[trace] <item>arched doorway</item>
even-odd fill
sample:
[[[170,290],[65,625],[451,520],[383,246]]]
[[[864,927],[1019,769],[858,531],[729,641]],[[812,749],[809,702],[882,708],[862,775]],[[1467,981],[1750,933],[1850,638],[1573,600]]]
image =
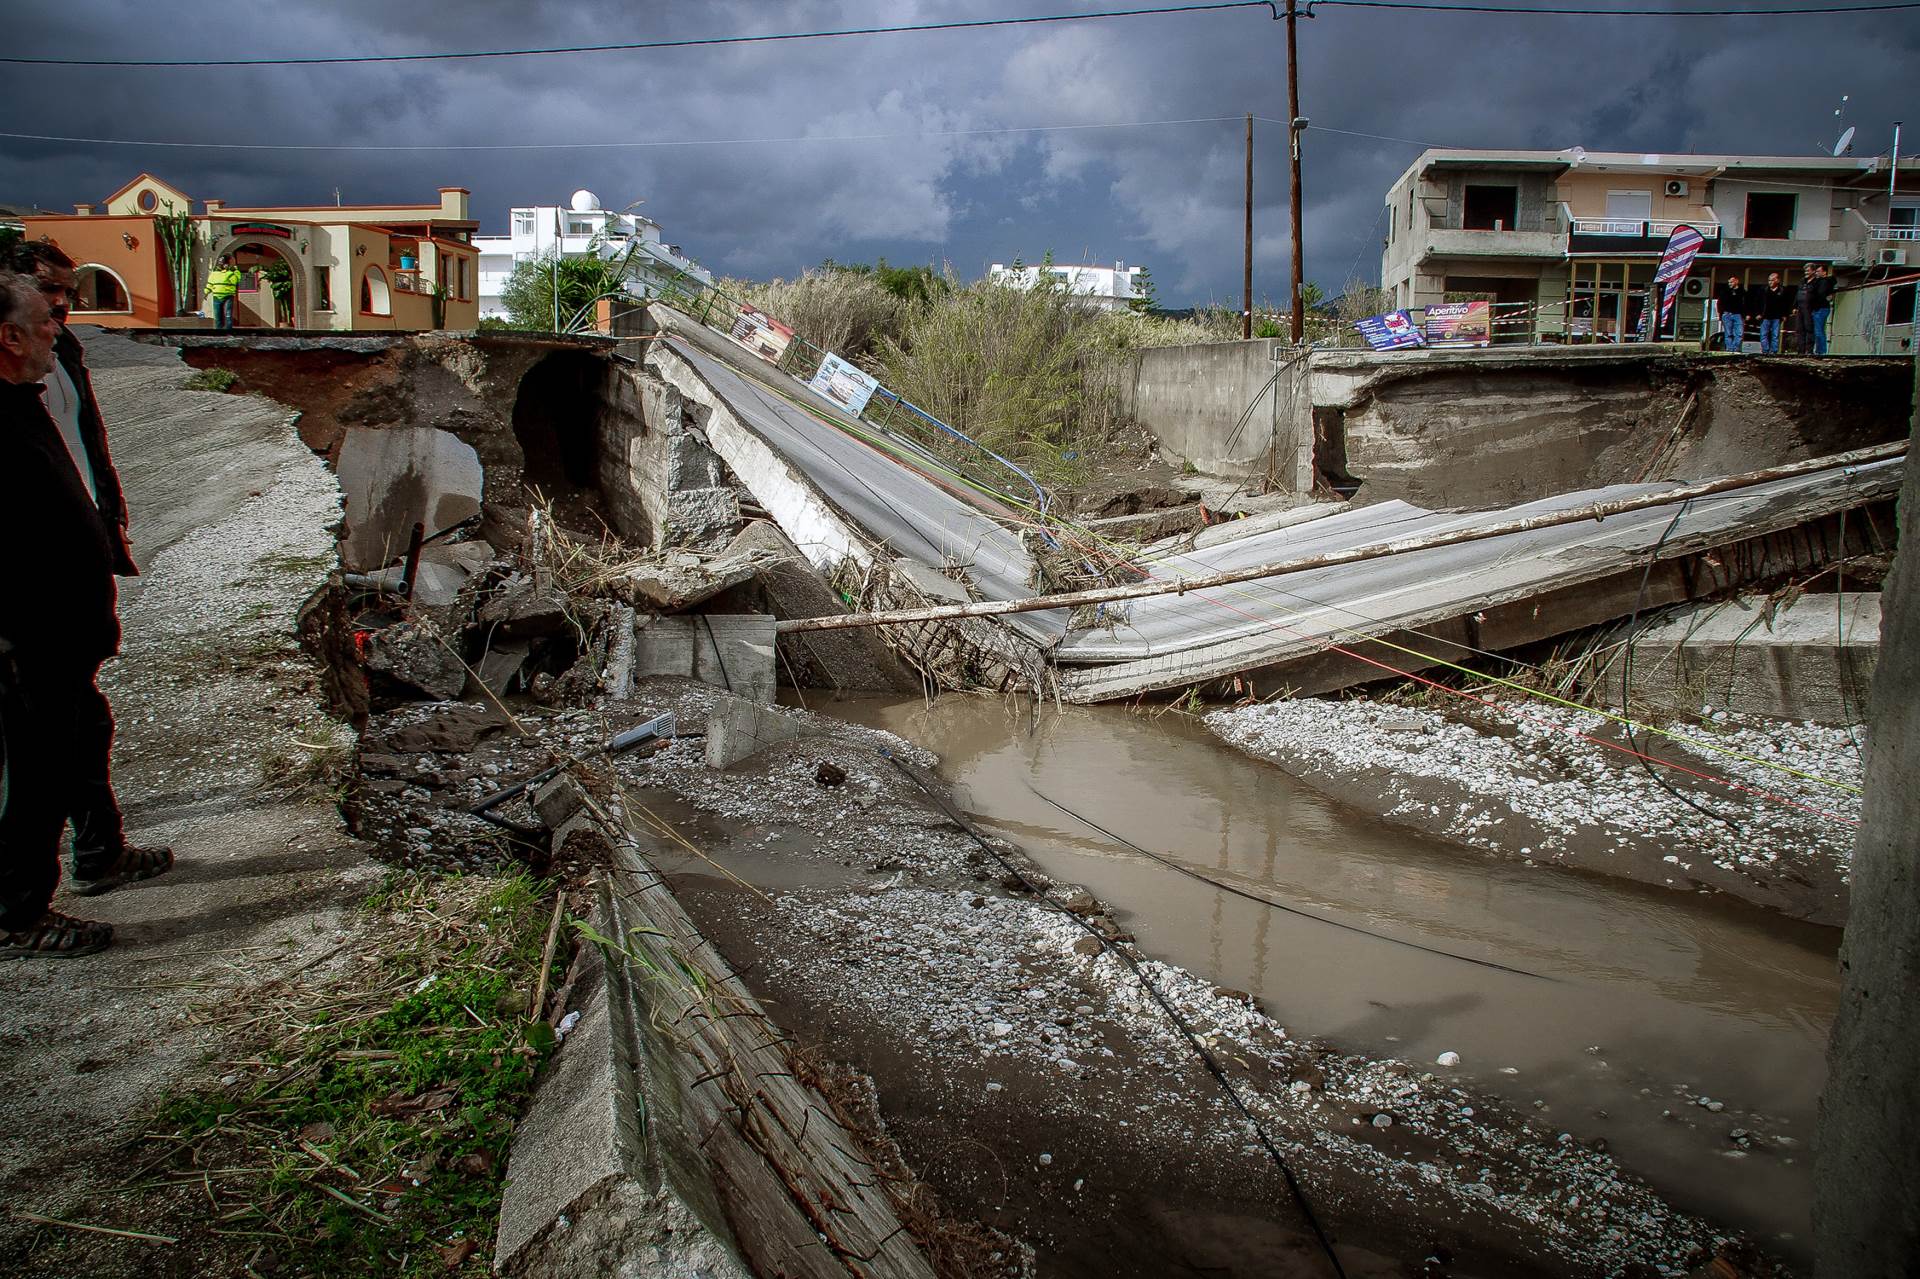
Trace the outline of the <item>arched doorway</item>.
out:
[[[216,263],[222,255],[231,255],[234,264],[242,273],[242,285],[235,304],[234,323],[236,328],[300,328],[306,311],[305,282],[301,265],[288,247],[268,238],[231,239],[225,246],[216,249],[209,261]]]

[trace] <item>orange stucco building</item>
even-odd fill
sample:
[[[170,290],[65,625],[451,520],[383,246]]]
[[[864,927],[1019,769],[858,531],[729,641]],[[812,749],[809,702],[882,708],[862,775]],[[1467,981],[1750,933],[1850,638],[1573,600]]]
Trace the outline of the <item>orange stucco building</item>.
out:
[[[477,257],[465,188],[441,188],[436,204],[403,205],[231,206],[218,199],[206,200],[197,214],[187,193],[144,172],[97,205],[78,204],[74,214],[20,218],[29,239],[47,238],[76,260],[80,275],[74,322],[116,327],[210,327],[214,320],[204,288],[210,268],[225,254],[245,273],[235,308],[235,327],[349,331],[472,329],[478,321]],[[188,214],[186,250],[180,263],[169,256],[161,219]],[[176,267],[186,287],[175,287]]]

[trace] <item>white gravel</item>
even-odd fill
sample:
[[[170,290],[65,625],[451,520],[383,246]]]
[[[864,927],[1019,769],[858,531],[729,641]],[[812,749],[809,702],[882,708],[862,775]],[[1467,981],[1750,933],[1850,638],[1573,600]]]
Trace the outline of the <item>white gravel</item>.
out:
[[[1678,874],[1703,863],[1737,874],[1765,873],[1783,861],[1819,861],[1844,881],[1860,806],[1859,795],[1684,741],[1671,742],[1694,768],[1726,775],[1750,792],[1671,777],[1695,802],[1729,820],[1714,820],[1677,799],[1633,759],[1578,735],[1602,735],[1614,726],[1598,714],[1538,703],[1497,714],[1517,731],[1511,738],[1429,711],[1354,700],[1338,701],[1302,698],[1214,712],[1205,721],[1225,741],[1303,774],[1342,772],[1376,781],[1387,796],[1383,816],[1412,821],[1469,844],[1548,861],[1578,845],[1589,851],[1657,844]],[[1674,731],[1749,757],[1858,787],[1862,764],[1853,738],[1842,728],[1720,715],[1703,725],[1675,726]],[[1524,841],[1510,833],[1524,823]]]

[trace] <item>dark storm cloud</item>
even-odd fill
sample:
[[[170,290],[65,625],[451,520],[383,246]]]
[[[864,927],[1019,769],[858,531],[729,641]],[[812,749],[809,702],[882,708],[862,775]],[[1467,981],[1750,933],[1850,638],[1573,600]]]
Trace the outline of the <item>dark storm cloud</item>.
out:
[[[1222,123],[1006,134],[970,132],[1004,127],[1285,114],[1283,30],[1259,9],[1078,24],[694,50],[378,66],[182,70],[5,68],[0,110],[11,132],[203,142],[372,144],[797,139],[778,143],[515,151],[217,150],[0,143],[0,201],[57,207],[99,198],[146,168],[196,194],[250,203],[346,201],[427,200],[437,185],[467,185],[486,229],[501,231],[509,205],[554,202],[585,185],[616,207],[636,198],[692,254],[728,274],[788,274],[825,257],[950,262],[965,276],[1017,255],[1148,263],[1167,302],[1238,300],[1243,125]],[[1381,196],[1420,148],[1348,135],[1376,134],[1440,145],[1810,154],[1831,140],[1842,93],[1863,155],[1886,149],[1892,118],[1920,115],[1910,87],[1920,34],[1917,15],[1635,21],[1324,9],[1302,26],[1302,109],[1318,127],[1305,136],[1308,274],[1330,290],[1378,274]],[[1017,3],[738,0],[707,4],[471,2],[278,4],[237,22],[224,6],[32,0],[9,11],[9,46],[28,55],[117,57],[306,56],[698,36],[1065,11],[1073,0]],[[1256,128],[1256,289],[1284,296],[1287,249],[1284,129]]]

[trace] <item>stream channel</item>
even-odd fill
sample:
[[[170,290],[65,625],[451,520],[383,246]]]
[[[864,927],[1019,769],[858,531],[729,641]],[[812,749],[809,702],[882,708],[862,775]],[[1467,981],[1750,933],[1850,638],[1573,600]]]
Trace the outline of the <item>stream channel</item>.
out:
[[[1103,707],[1041,708],[968,695],[909,701],[807,697],[813,710],[894,732],[935,752],[960,805],[987,831],[1020,846],[1055,878],[1084,885],[1109,905],[1149,954],[1253,995],[1291,1033],[1442,1074],[1507,1100],[1521,1113],[1584,1142],[1602,1138],[1615,1156],[1678,1205],[1745,1232],[1798,1267],[1808,1262],[1811,1146],[1828,1026],[1837,1001],[1837,931],[1798,923],[1738,902],[1513,861],[1434,839],[1340,806],[1290,775],[1221,743],[1194,718]],[[1050,806],[1036,790],[1137,844],[1223,881],[1388,937],[1525,970],[1526,976],[1450,959],[1275,910],[1158,865]],[[1448,1050],[1462,1058],[1451,1072],[1433,1065]],[[1732,1139],[1736,1129],[1754,1134],[1750,1149]]]

